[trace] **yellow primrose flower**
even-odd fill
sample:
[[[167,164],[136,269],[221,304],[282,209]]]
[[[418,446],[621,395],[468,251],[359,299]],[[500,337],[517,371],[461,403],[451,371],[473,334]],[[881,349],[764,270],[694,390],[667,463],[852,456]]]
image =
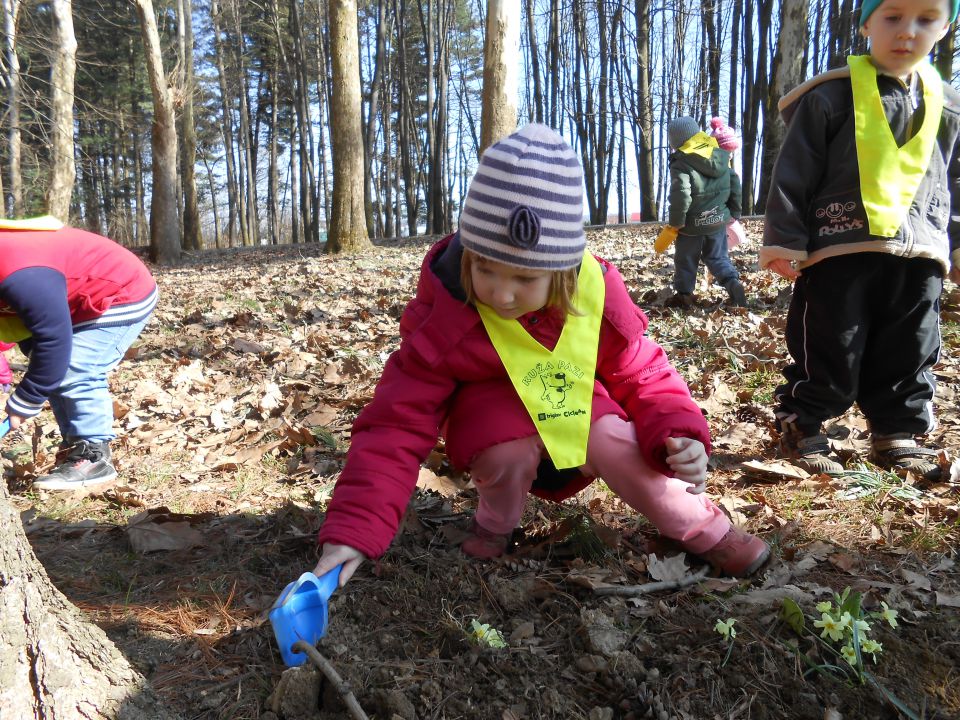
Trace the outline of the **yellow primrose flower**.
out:
[[[856,666],[856,653],[853,647],[849,643],[841,648],[841,654],[846,661],[852,666]]]
[[[869,623],[862,619],[852,620],[852,628],[853,632],[861,635],[865,635],[870,629]]]
[[[821,637],[829,637],[831,640],[838,641],[842,639],[849,620],[849,614],[844,614],[847,620],[835,618],[828,613],[824,612],[820,620],[814,621],[814,626],[822,629]]]
[[[730,617],[727,621],[718,620],[715,626],[715,631],[717,632],[726,639],[731,640],[736,637],[736,632],[733,626],[736,620]]]
[[[880,613],[880,617],[884,620],[888,622],[891,628],[897,628],[898,626],[897,618],[898,614],[896,610],[889,608],[886,602],[881,602],[882,610]]]
[[[861,645],[862,652],[871,654],[872,658],[875,664],[877,661],[876,655],[882,651],[882,644],[870,639],[865,639]]]
[[[821,613],[829,613],[833,608],[832,602],[828,601],[824,601],[816,604],[816,610]]]

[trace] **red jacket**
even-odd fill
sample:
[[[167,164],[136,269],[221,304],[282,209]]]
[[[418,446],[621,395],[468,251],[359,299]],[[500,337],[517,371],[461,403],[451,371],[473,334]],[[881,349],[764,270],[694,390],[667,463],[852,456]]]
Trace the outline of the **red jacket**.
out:
[[[452,296],[430,266],[450,244],[451,236],[434,245],[424,260],[416,294],[400,320],[401,346],[388,360],[374,396],[354,423],[350,450],[319,535],[319,541],[349,545],[374,558],[383,554],[392,541],[416,484],[419,469],[443,429],[448,456],[455,467],[466,468],[478,453],[492,445],[536,434],[535,427],[517,395],[474,307]],[[605,275],[606,298],[599,342],[593,409],[594,419],[613,413],[634,422],[641,451],[654,468],[667,475],[665,439],[671,436],[696,438],[710,450],[709,431],[700,408],[693,402],[686,384],[669,362],[662,348],[644,335],[648,320],[629,297],[621,276],[615,267],[600,259]],[[519,320],[539,342],[553,348],[564,325],[558,313],[546,307]],[[532,492],[559,500],[574,494],[591,482],[582,477],[554,492]]]

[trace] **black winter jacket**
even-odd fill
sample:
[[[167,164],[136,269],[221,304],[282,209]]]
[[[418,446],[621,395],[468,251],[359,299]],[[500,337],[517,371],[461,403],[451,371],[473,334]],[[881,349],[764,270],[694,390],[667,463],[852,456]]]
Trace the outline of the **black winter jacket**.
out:
[[[960,266],[960,94],[944,83],[944,106],[937,141],[926,172],[906,218],[895,238],[886,238],[870,235],[860,190],[852,89],[848,68],[843,68],[813,78],[785,96],[779,105],[788,130],[775,166],[766,209],[763,245],[758,256],[762,268],[779,257],[797,262],[800,269],[832,256],[862,252],[881,252],[900,256],[936,259],[948,272],[952,256],[953,266]],[[878,86],[886,117],[898,144],[903,145],[922,124],[924,111],[921,92],[918,109],[914,110],[910,89],[898,78],[878,74]]]

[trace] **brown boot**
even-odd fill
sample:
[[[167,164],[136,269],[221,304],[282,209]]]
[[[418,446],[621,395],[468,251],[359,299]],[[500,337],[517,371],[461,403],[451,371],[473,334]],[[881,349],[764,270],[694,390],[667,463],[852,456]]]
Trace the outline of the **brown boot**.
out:
[[[895,471],[909,472],[928,481],[937,481],[941,475],[938,454],[936,450],[920,446],[912,434],[904,432],[887,435],[873,435],[871,452],[868,459],[879,467]]]
[[[779,446],[779,452],[782,457],[790,460],[792,464],[812,474],[835,473],[841,473],[845,470],[839,459],[830,447],[827,436],[819,432],[806,435],[793,423],[786,420],[780,420],[781,432]]]

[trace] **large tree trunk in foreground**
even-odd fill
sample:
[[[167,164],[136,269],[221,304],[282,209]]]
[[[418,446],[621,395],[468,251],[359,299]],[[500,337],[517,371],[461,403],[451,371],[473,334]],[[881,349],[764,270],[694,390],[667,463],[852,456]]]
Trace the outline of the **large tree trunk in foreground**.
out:
[[[100,720],[173,720],[177,716],[163,707],[143,677],[134,670],[101,629],[89,622],[53,585],[28,544],[19,516],[10,505],[5,483],[0,483],[0,718],[14,720],[67,719]]]

